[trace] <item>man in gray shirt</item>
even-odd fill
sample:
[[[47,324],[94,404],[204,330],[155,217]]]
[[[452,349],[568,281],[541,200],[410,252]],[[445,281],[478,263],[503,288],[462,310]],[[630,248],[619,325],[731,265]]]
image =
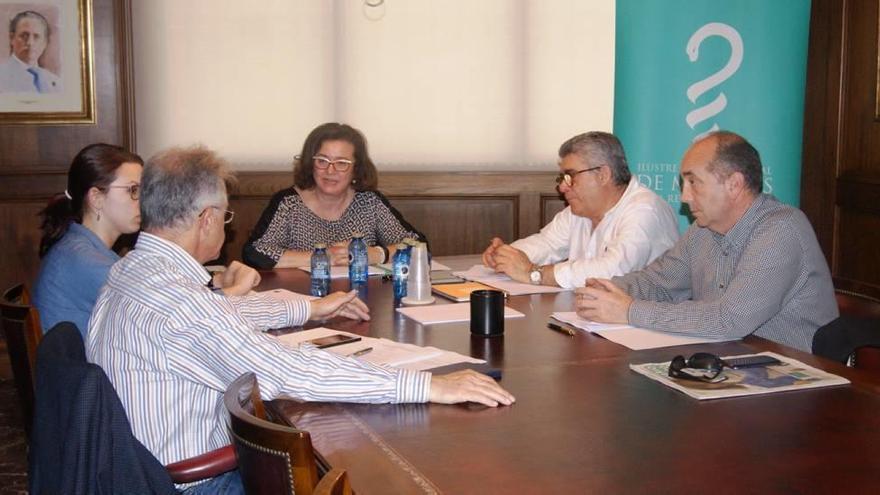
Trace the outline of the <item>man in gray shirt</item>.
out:
[[[830,272],[810,224],[801,211],[781,203],[771,195],[762,194],[762,167],[758,153],[743,137],[730,132],[721,131],[710,134],[694,143],[685,154],[681,162],[682,201],[688,204],[695,221],[676,245],[644,269],[611,279],[589,279],[585,287],[577,290],[576,310],[579,316],[599,322],[626,323],[639,327],[695,336],[739,338],[752,334],[808,352],[816,329],[839,316]]]

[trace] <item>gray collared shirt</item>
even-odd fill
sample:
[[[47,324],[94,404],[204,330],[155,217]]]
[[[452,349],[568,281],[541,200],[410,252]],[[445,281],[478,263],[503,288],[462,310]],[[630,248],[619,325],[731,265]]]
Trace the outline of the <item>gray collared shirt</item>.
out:
[[[614,283],[635,298],[629,310],[629,323],[639,327],[698,336],[741,338],[751,333],[810,353],[813,336],[817,329],[838,316],[833,284],[828,267],[809,222],[800,210],[783,204],[771,195],[761,194],[742,217],[724,236],[693,224],[675,246],[643,270],[612,279]]]

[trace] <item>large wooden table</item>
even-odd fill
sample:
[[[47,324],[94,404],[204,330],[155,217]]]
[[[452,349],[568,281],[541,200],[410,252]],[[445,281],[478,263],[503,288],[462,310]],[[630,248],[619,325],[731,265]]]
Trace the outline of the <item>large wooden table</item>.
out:
[[[527,318],[507,320],[504,338],[471,338],[467,323],[422,326],[394,312],[390,283],[371,277],[368,296],[372,318],[371,322],[332,321],[324,325],[350,332],[443,348],[486,359],[504,373],[500,383],[517,397],[516,405],[494,409],[475,405],[372,405],[305,403],[281,399],[270,404],[275,412],[297,427],[310,431],[315,447],[327,464],[347,469],[355,489],[359,494],[436,493],[733,493],[880,493],[880,381],[868,374],[755,337],[729,343],[634,351],[586,333],[571,337],[546,328],[547,317],[554,310],[571,310],[573,293],[511,297],[507,304],[525,313]],[[678,354],[688,355],[699,350],[725,355],[771,350],[851,379],[849,386],[699,402],[630,371],[629,363],[668,360]],[[263,273],[262,289],[281,287],[307,292],[308,275],[295,269]],[[470,266],[475,257],[442,259],[452,267]],[[348,280],[334,281],[333,289],[347,290]]]

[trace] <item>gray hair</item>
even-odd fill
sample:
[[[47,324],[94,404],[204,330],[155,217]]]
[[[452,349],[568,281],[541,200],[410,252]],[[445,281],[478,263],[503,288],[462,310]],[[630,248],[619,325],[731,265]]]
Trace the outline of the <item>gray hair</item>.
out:
[[[561,145],[558,154],[561,158],[574,153],[589,166],[608,165],[612,173],[612,177],[616,185],[627,185],[631,179],[631,175],[623,147],[618,138],[612,134],[598,131],[593,131],[574,136]]]
[[[759,153],[745,138],[733,132],[721,130],[712,132],[699,141],[706,139],[715,138],[717,145],[714,156],[707,166],[707,170],[714,174],[718,179],[723,180],[735,172],[739,172],[744,176],[746,187],[756,195],[761,194],[763,187],[763,174],[762,165]]]
[[[172,148],[158,153],[149,160],[143,170],[140,198],[141,225],[144,230],[175,229],[187,226],[204,208],[225,201],[226,189],[225,184],[233,182],[234,178],[225,161],[218,157],[216,153],[200,145],[184,148]]]

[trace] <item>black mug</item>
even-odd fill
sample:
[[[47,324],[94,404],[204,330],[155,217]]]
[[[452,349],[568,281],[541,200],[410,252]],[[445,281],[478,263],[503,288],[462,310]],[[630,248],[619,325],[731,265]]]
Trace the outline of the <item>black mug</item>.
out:
[[[505,301],[504,292],[497,290],[476,290],[470,293],[470,311],[471,315],[470,324],[471,333],[478,336],[487,337],[501,336],[504,332],[504,317]]]

